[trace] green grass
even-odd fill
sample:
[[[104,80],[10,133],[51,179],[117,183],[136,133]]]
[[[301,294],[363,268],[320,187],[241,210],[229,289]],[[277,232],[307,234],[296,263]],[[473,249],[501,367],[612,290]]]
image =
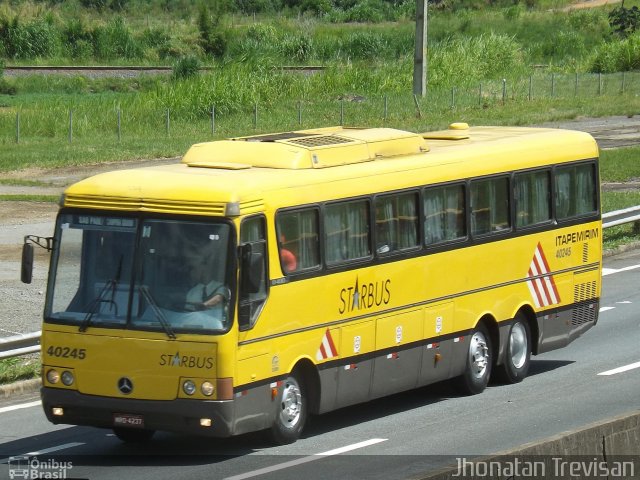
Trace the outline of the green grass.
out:
[[[604,182],[617,182],[640,181],[640,147],[631,147],[609,150],[602,150],[600,156],[600,166],[601,180]]]
[[[60,200],[60,196],[52,195],[16,194],[0,194],[0,202],[7,201],[20,201],[39,202],[56,203]]]
[[[149,158],[179,157],[193,143],[226,137],[340,124],[355,126],[384,126],[415,131],[424,131],[446,127],[452,121],[465,121],[472,125],[531,125],[586,116],[633,115],[640,110],[640,98],[634,94],[640,87],[640,74],[627,74],[624,78],[620,75],[579,76],[577,86],[575,76],[538,74],[530,78],[508,79],[503,92],[503,81],[486,81],[453,89],[430,87],[427,96],[418,100],[423,117],[417,118],[413,97],[410,92],[410,67],[403,60],[393,64],[369,68],[353,65],[342,68],[334,67],[322,74],[308,76],[284,73],[272,69],[252,70],[250,66],[230,66],[222,72],[176,82],[160,80],[136,93],[104,92],[88,95],[58,93],[37,95],[33,93],[0,98],[0,159],[0,172],[33,167],[47,168]],[[211,107],[215,105],[215,134],[211,130]],[[384,117],[385,96],[388,116]],[[120,112],[120,128],[118,132],[118,112]]]
[[[40,377],[40,371],[41,367],[39,359],[21,357],[19,358],[12,358],[0,360],[0,384],[5,384],[27,379],[36,378]]]
[[[19,179],[7,178],[0,178],[0,185],[13,186],[17,186],[40,187],[46,187],[51,185],[50,183],[36,180]]]

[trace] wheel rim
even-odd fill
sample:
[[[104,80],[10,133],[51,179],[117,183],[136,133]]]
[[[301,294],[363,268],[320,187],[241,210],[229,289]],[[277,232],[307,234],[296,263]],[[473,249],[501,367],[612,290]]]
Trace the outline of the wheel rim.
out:
[[[511,362],[516,369],[522,368],[526,361],[528,346],[526,331],[524,325],[519,322],[514,324],[511,330],[509,342]]]
[[[479,332],[475,332],[471,339],[469,351],[469,356],[471,367],[471,374],[477,379],[483,378],[486,374],[489,363],[489,351],[486,339],[483,333]]]
[[[287,428],[294,428],[300,421],[302,413],[302,396],[300,387],[295,380],[290,378],[285,384],[282,396],[281,405],[280,418],[281,424]]]

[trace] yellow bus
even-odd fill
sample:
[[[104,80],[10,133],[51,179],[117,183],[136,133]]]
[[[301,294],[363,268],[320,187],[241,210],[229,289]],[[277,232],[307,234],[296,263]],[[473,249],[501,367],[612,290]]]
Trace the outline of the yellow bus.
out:
[[[482,392],[491,378],[514,384],[526,377],[532,356],[565,346],[597,323],[601,285],[601,223],[597,143],[586,133],[565,130],[504,127],[473,127],[457,122],[446,130],[419,134],[387,128],[323,128],[245,137],[195,144],[177,164],[104,173],[78,182],[65,190],[55,227],[42,333],[43,407],[50,422],[111,428],[123,441],[144,441],[158,429],[222,437],[266,429],[277,443],[293,442],[300,436],[307,417],[451,378],[465,395]],[[23,272],[28,281],[33,244],[26,242]]]

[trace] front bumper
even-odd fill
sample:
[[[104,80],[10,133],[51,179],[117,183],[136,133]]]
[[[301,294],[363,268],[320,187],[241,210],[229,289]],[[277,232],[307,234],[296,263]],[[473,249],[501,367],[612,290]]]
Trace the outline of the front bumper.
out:
[[[114,414],[122,414],[141,415],[144,420],[144,428],[150,430],[159,430],[188,433],[216,437],[227,437],[233,435],[233,401],[211,401],[178,399],[167,401],[161,401],[113,398],[88,395],[72,390],[43,387],[41,391],[42,404],[48,420],[55,424],[81,425],[108,428],[114,428]],[[211,419],[211,427],[202,427],[199,421],[203,418]],[[61,407],[64,413],[61,417],[53,415],[53,407]]]

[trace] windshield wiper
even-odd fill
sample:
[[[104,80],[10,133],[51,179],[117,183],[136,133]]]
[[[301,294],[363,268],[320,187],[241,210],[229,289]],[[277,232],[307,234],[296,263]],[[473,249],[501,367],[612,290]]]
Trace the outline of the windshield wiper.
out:
[[[114,293],[117,287],[117,280],[109,279],[105,284],[99,293],[89,305],[87,314],[81,323],[79,327],[79,332],[85,332],[91,323],[92,318],[97,312],[99,305],[104,302],[109,303],[115,306],[116,314],[117,317],[117,305],[114,301],[112,295],[112,300],[105,300],[104,298],[109,289],[113,289]]]
[[[79,328],[79,332],[85,332],[91,323],[92,318],[95,314],[99,305],[104,302],[114,306],[115,314],[117,318],[117,305],[115,301],[115,295],[122,271],[123,256],[121,254],[115,278],[107,281],[102,289],[94,300],[90,303],[87,314],[81,323]],[[111,289],[111,300],[106,300],[102,297]]]
[[[158,306],[157,303],[150,292],[147,286],[142,285],[138,287],[140,291],[151,307],[156,317],[159,321],[165,332],[170,339],[176,339],[176,336],[171,327],[164,314]]]

